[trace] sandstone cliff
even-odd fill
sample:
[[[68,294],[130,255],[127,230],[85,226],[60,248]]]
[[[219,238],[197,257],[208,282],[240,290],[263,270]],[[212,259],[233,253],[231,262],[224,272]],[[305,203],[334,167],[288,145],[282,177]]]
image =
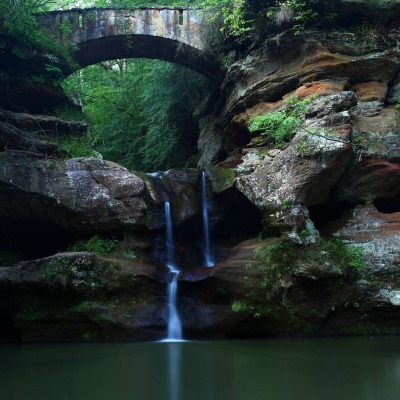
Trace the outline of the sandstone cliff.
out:
[[[213,268],[202,268],[201,176],[197,169],[172,170],[155,175],[139,174],[99,158],[65,158],[54,139],[60,136],[85,133],[86,125],[24,111],[43,113],[49,103],[69,103],[58,89],[47,90],[40,84],[25,97],[24,90],[10,90],[10,78],[0,74],[0,85],[9,88],[0,95],[0,184],[0,291],[0,339],[9,341],[102,340],[155,340],[164,337],[166,314],[166,282],[163,201],[171,200],[181,274],[178,305],[186,337],[251,337],[346,334],[400,334],[400,260],[398,248],[400,217],[400,111],[396,106],[400,92],[400,64],[398,7],[380,1],[376,13],[388,10],[381,25],[363,31],[346,28],[333,31],[309,30],[296,35],[291,29],[269,38],[268,42],[253,49],[228,68],[213,113],[203,117],[199,142],[200,166],[207,171],[207,194],[216,264]],[[278,149],[248,128],[252,117],[283,110],[288,99],[317,95],[308,106],[305,123],[292,140]],[[86,240],[96,235],[118,241],[114,252],[109,255],[67,251],[76,240]],[[361,1],[346,1],[348,16],[357,12],[367,17],[372,11]],[[343,243],[353,244],[349,255]]]

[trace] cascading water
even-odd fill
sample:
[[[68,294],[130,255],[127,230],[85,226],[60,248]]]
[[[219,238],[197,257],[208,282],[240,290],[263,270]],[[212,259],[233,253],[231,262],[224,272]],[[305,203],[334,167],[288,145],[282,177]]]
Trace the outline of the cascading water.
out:
[[[202,209],[203,223],[204,249],[205,265],[208,267],[212,267],[215,263],[211,253],[210,238],[209,226],[208,215],[207,203],[206,190],[206,175],[204,170],[202,173]]]
[[[177,309],[176,304],[179,270],[176,265],[175,258],[175,248],[174,244],[172,220],[169,202],[165,202],[166,232],[167,262],[167,266],[169,270],[169,275],[172,275],[172,279],[168,282],[168,331],[166,341],[178,341],[182,340],[182,330],[181,323]]]

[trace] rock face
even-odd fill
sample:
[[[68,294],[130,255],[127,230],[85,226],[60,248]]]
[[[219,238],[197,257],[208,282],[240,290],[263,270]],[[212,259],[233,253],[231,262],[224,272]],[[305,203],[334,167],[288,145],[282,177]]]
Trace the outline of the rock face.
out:
[[[129,228],[144,226],[145,222],[144,217],[146,206],[143,200],[145,185],[142,180],[119,165],[93,158],[60,160],[43,159],[33,159],[23,154],[4,153],[0,153],[1,161],[1,175],[0,179],[2,188],[1,214],[3,218],[43,221],[60,225],[72,231],[99,230],[110,230],[123,227]],[[9,198],[11,193],[14,201],[10,205]],[[30,207],[25,207],[28,200]]]
[[[341,219],[330,223],[326,229],[326,233],[332,234],[343,238],[363,249],[364,252],[363,257],[366,270],[375,273],[384,274],[399,273],[400,263],[400,259],[398,250],[399,236],[399,222],[400,212],[386,213],[379,212],[373,204],[359,205],[343,214]]]
[[[163,337],[165,313],[164,304],[165,288],[154,266],[143,263],[97,256],[90,253],[61,253],[54,256],[34,261],[21,262],[13,267],[0,269],[0,285],[1,289],[0,302],[2,311],[6,308],[14,314],[13,319],[8,318],[8,326],[3,326],[3,330],[8,332],[8,336],[1,339],[27,342],[101,340],[140,340],[159,339]]]
[[[321,213],[317,216],[314,209],[329,211],[329,207],[337,209],[382,199],[396,203],[399,196],[398,187],[399,110],[395,108],[400,62],[400,53],[397,46],[398,26],[387,21],[400,11],[392,4],[385,18],[387,28],[385,32],[371,28],[366,32],[348,31],[309,31],[295,35],[292,31],[287,31],[269,39],[267,46],[253,51],[230,67],[222,87],[221,104],[208,119],[214,121],[214,130],[205,125],[201,135],[200,149],[202,153],[199,164],[218,163],[221,167],[234,169],[236,174],[235,188],[242,192],[261,212],[265,231],[288,235],[297,242],[313,243],[318,236],[314,224],[321,225]],[[248,125],[253,117],[283,110],[287,101],[294,98],[303,99],[311,95],[317,96],[307,107],[306,120],[303,127],[285,147],[277,149],[263,143],[263,138],[249,132]],[[363,4],[366,12],[370,6],[381,13],[383,5],[378,2]],[[353,2],[345,2],[343,14],[351,13]],[[206,147],[207,139],[215,145]],[[220,161],[223,154],[227,154],[225,160]],[[341,216],[332,215],[331,220]]]
[[[18,112],[22,110],[34,113],[43,113],[56,107],[68,106],[77,108],[66,96],[62,89],[51,83],[38,84],[30,79],[8,73],[0,70],[0,107]]]
[[[59,118],[49,116],[24,113],[17,113],[0,109],[0,145],[3,150],[11,150],[32,155],[41,156],[49,156],[59,152],[58,146],[56,142],[59,138],[71,135],[79,136],[86,133],[88,126],[84,123],[72,121],[66,121]]]
[[[206,167],[206,193],[215,267],[203,268],[203,236],[200,170],[190,168],[149,175],[132,172],[116,164],[96,158],[60,159],[53,135],[82,134],[87,127],[46,116],[8,111],[13,108],[0,93],[0,104],[9,110],[0,110],[0,341],[113,340],[154,340],[165,336],[167,313],[164,229],[164,202],[171,202],[178,264],[182,271],[179,280],[178,306],[187,338],[218,338],[348,334],[400,334],[400,261],[398,250],[400,219],[400,111],[396,106],[400,82],[399,29],[393,16],[399,11],[394,6],[384,20],[388,23],[385,33],[370,26],[367,33],[354,30],[332,31],[309,31],[296,35],[290,30],[269,39],[267,47],[255,49],[229,68],[214,113],[201,118],[200,167]],[[285,110],[290,99],[302,98],[317,95],[307,106],[304,123],[283,146],[276,148],[258,132],[250,133],[249,126],[252,117]],[[57,253],[80,239],[96,236],[119,239],[119,252],[106,256],[87,252]],[[349,13],[361,2],[345,1]]]

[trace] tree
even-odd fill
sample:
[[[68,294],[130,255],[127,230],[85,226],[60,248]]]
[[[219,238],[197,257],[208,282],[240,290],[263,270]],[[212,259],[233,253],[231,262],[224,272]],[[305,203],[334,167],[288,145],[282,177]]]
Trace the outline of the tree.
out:
[[[198,135],[198,121],[192,115],[207,85],[206,79],[194,72],[183,67],[155,60],[135,59],[137,60],[111,61],[88,67],[68,78],[64,84],[65,90],[78,101],[82,102],[84,112],[90,123],[90,133],[96,149],[107,159],[120,163],[131,169],[146,171],[182,166],[196,153],[196,143]]]

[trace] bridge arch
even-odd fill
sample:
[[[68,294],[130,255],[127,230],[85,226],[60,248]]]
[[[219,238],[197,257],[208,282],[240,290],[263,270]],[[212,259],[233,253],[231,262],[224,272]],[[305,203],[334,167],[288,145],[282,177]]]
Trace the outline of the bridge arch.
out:
[[[177,8],[160,7],[156,8],[140,8],[125,10],[113,8],[101,9],[95,8],[48,12],[42,19],[42,23],[48,28],[63,42],[77,45],[75,56],[80,68],[107,60],[123,58],[145,58],[158,59],[182,65],[192,69],[204,75],[215,82],[219,81],[221,73],[218,63],[204,51],[205,47],[203,37],[204,29],[200,10],[185,8]]]

